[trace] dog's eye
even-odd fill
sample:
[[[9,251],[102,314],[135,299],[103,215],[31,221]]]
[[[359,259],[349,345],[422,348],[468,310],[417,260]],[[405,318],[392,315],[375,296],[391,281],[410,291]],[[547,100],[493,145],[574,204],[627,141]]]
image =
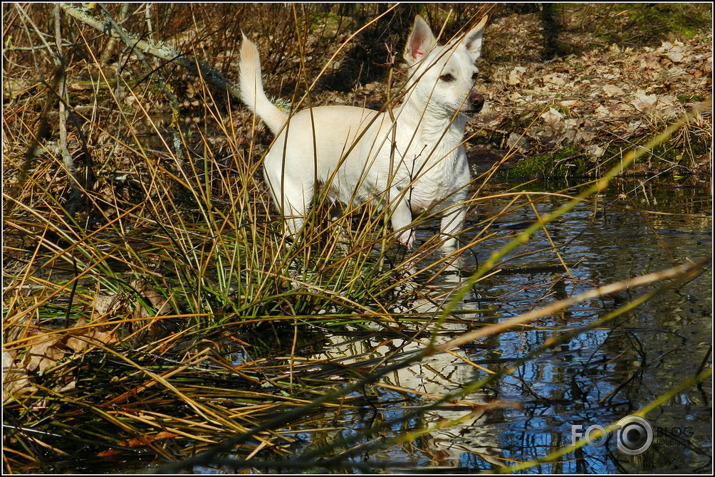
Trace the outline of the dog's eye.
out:
[[[448,73],[440,76],[440,80],[444,81],[445,82],[450,82],[455,80],[455,77],[451,74]]]
[[[472,77],[472,81],[476,81],[478,79],[479,75],[479,74],[480,73],[476,72],[474,73],[473,73]]]

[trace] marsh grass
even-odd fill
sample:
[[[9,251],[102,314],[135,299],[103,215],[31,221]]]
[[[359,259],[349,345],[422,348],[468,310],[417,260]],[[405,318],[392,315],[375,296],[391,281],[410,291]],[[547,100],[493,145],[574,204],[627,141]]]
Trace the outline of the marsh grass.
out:
[[[89,89],[79,88],[67,104],[78,125],[67,146],[81,174],[95,173],[94,181],[73,186],[56,136],[38,137],[36,120],[55,128],[60,120],[53,112],[23,107],[43,103],[55,93],[42,86],[28,87],[23,105],[11,102],[5,110],[3,358],[5,447],[3,469],[9,473],[78,471],[73,455],[82,454],[87,469],[118,470],[107,463],[116,458],[132,461],[131,470],[164,462],[175,462],[162,470],[189,470],[202,466],[226,469],[367,470],[349,459],[354,453],[408,442],[436,429],[430,426],[382,439],[375,436],[446,402],[460,399],[485,384],[472,382],[459,394],[440,396],[429,405],[360,433],[370,443],[351,449],[358,439],[332,438],[297,460],[288,458],[298,443],[288,428],[330,433],[316,414],[375,406],[372,394],[383,376],[477,337],[468,334],[444,345],[435,341],[443,323],[460,322],[459,300],[479,281],[498,271],[509,252],[578,202],[607,186],[610,179],[641,153],[627,157],[605,177],[578,194],[561,193],[567,205],[548,216],[540,216],[533,204],[551,195],[506,191],[498,196],[512,198],[500,213],[471,221],[454,253],[444,256],[436,239],[426,236],[415,252],[394,245],[385,211],[370,203],[357,210],[337,210],[324,199],[313,209],[302,234],[292,241],[284,237],[261,176],[261,163],[266,144],[259,127],[245,111],[200,78],[191,83],[197,105],[190,106],[195,121],[185,123],[162,83],[174,70],[152,70],[129,55],[124,58],[134,75],[117,74],[104,64],[91,31],[82,29],[72,40],[86,54],[61,66],[69,84],[89,71]],[[422,344],[420,352],[398,350],[383,359],[343,363],[317,357],[330,330],[403,339]],[[430,287],[447,271],[453,271],[459,256],[479,247],[489,248],[497,233],[490,228],[501,216],[522,208],[534,213],[534,223],[474,270],[462,270],[469,277],[447,292]],[[493,170],[475,179],[467,205],[472,212],[494,197],[483,193]],[[496,327],[479,326],[481,334],[498,333],[554,310],[547,309]],[[416,218],[416,226],[433,232],[436,222],[432,211]],[[74,215],[66,206],[72,189],[84,198]],[[693,273],[692,267],[651,278],[654,283]],[[17,57],[28,80],[40,73],[27,66],[27,51]],[[53,56],[52,46],[34,47],[30,56]],[[430,301],[439,311],[422,312],[417,302]],[[25,7],[32,17],[53,6]],[[483,408],[510,406],[514,403],[493,402]],[[680,129],[673,125],[657,143]],[[556,340],[538,352],[550,352]]]

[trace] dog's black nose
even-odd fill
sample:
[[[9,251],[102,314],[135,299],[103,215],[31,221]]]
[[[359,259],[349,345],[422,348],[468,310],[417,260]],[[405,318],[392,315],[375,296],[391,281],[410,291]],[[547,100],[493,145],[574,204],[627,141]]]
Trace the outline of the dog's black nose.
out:
[[[473,109],[477,113],[481,111],[484,105],[485,100],[482,94],[475,91],[470,92],[469,100]]]

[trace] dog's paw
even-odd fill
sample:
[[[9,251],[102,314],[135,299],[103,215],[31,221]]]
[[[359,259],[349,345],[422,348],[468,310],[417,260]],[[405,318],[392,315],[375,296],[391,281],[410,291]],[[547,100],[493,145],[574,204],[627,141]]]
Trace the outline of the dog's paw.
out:
[[[403,245],[409,249],[412,249],[413,247],[416,236],[414,229],[409,229],[400,233],[397,238],[398,242]]]

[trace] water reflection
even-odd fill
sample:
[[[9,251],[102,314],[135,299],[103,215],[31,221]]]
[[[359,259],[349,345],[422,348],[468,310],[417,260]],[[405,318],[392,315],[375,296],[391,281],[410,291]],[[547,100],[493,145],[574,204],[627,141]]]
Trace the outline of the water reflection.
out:
[[[389,464],[391,468],[429,466],[435,468],[449,469],[471,467],[462,462],[464,455],[479,455],[484,461],[500,454],[499,443],[481,406],[492,399],[489,392],[482,390],[469,393],[460,398],[448,401],[409,420],[404,418],[418,406],[433,402],[448,394],[458,394],[466,385],[480,379],[480,368],[474,365],[464,350],[457,349],[452,352],[434,355],[387,375],[376,387],[379,397],[374,401],[375,421],[394,421],[392,435],[419,430],[439,422],[460,421],[455,425],[433,431],[410,444],[389,450]],[[314,357],[319,360],[337,361],[344,365],[363,363],[396,362],[424,348],[429,335],[421,342],[408,338],[385,338],[377,331],[373,336],[358,340],[347,339],[337,335],[330,336],[325,351]],[[467,330],[465,326],[448,323],[440,327],[437,342],[442,342]],[[365,461],[380,466],[379,459],[385,455],[365,455]],[[435,305],[425,302],[420,312]],[[345,422],[348,427],[354,427],[356,422]]]
[[[463,398],[466,403],[477,404],[498,400],[522,404],[520,409],[507,408],[476,414],[457,425],[431,432],[407,445],[392,447],[379,454],[366,456],[364,461],[401,462],[407,467],[433,466],[452,469],[493,470],[495,463],[505,464],[538,458],[571,443],[573,426],[608,425],[650,403],[710,362],[712,327],[711,268],[690,282],[658,294],[651,300],[606,326],[587,331],[561,346],[518,367],[516,371]],[[470,297],[462,303],[462,323],[451,323],[440,330],[440,339],[447,339],[479,324],[507,319],[539,305],[575,295],[592,287],[667,268],[708,254],[712,246],[709,198],[690,190],[671,191],[658,195],[658,213],[638,212],[615,196],[602,196],[594,203],[585,203],[549,226],[549,236],[542,232],[503,262],[504,272],[477,283],[478,297]],[[648,290],[643,288],[588,301],[557,315],[455,350],[453,354],[441,354],[394,373],[378,385],[373,419],[394,419],[415,406],[460,389],[487,375],[477,365],[493,371],[503,370],[560,334],[587,324]],[[627,456],[617,450],[613,438],[600,447],[588,445],[562,458],[561,462],[532,468],[532,472],[568,473],[657,472],[685,472],[709,470],[711,465],[711,382],[689,389],[647,416],[658,433],[650,449],[640,456]],[[360,360],[376,363],[388,357],[396,360],[420,346],[412,340],[381,337],[380,333],[358,340],[336,335],[328,336],[329,344],[317,359]],[[511,239],[519,224],[535,220],[534,208],[522,207],[491,225],[498,236],[486,246],[465,255],[463,267],[474,270],[494,250]],[[444,406],[422,415],[420,419],[402,423],[398,431],[413,430],[470,414],[469,408]],[[563,200],[547,198],[533,205],[541,217],[562,204]],[[489,216],[506,206],[496,200],[487,203],[479,214]],[[342,424],[353,432],[366,422],[347,419]],[[667,438],[665,431],[680,432],[687,428],[687,437]],[[433,304],[425,303],[421,312],[428,313]],[[441,284],[445,289],[454,286],[445,279]]]

